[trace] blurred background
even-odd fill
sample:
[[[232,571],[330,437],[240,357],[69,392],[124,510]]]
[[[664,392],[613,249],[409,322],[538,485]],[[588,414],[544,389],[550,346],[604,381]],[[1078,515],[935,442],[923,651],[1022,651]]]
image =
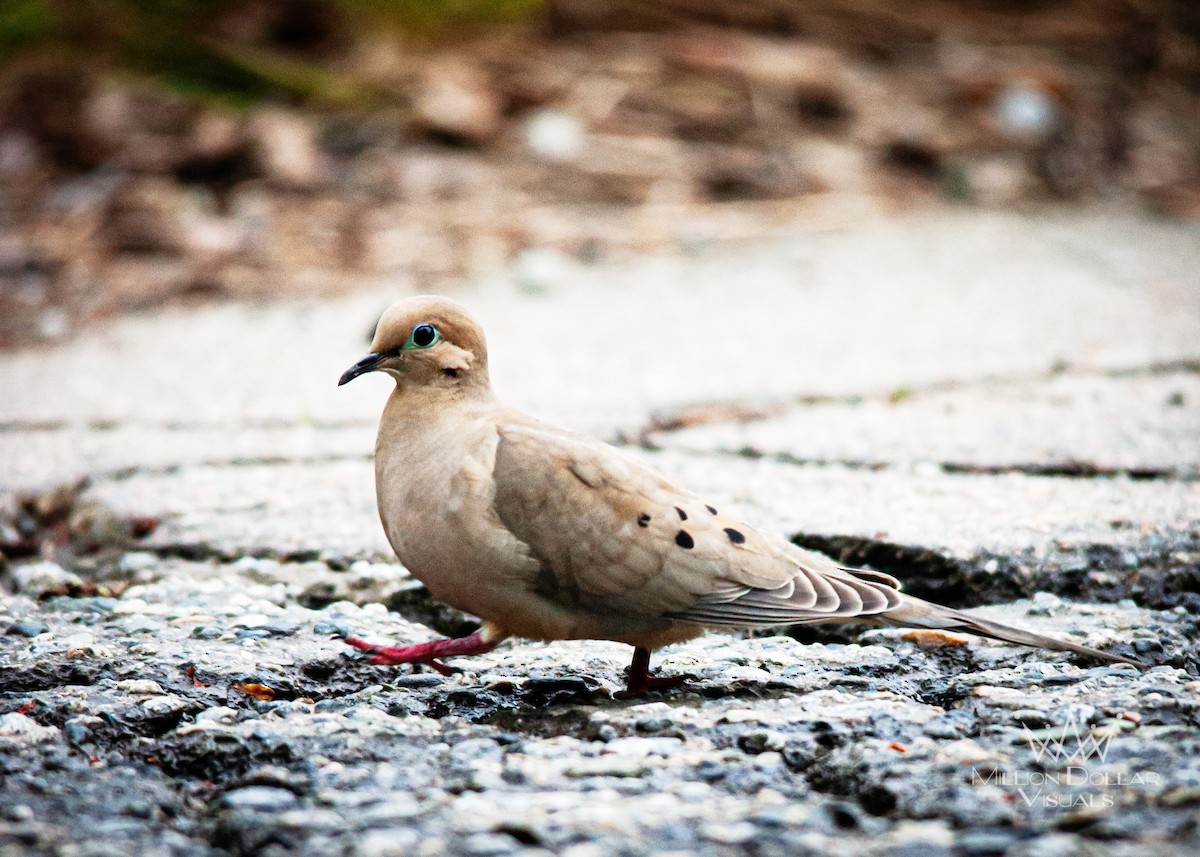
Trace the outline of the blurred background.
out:
[[[944,207],[1036,208],[1106,204],[1187,220],[1200,217],[1200,3],[1188,0],[219,0],[1,0],[0,5],[0,348],[59,340],[93,321],[166,304],[339,294],[362,285],[400,279],[428,291],[510,270],[533,290],[562,266],[761,236],[786,223],[843,223],[865,215]]]

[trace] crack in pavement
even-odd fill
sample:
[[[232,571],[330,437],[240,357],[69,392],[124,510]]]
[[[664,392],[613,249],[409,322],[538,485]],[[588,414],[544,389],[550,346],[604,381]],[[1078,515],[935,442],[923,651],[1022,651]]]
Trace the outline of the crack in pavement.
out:
[[[699,450],[687,448],[667,448],[648,440],[640,444],[624,443],[626,447],[651,452],[669,452],[699,458],[739,458],[756,461],[761,460],[797,467],[840,468],[855,471],[879,472],[908,470],[915,466],[930,465],[947,474],[991,477],[1018,474],[1039,477],[1083,480],[1125,478],[1135,481],[1200,482],[1200,466],[1162,467],[1107,467],[1085,461],[1065,460],[1046,462],[1016,462],[996,465],[949,461],[890,461],[865,459],[804,457],[785,452],[766,452],[752,448]]]
[[[1118,379],[1200,374],[1200,359],[1182,358],[1177,360],[1156,362],[1140,366],[1101,368],[1065,363],[1056,364],[1041,372],[1009,375],[986,375],[970,381],[942,380],[862,394],[804,394],[775,398],[733,399],[693,403],[655,412],[641,426],[619,435],[621,442],[642,446],[653,443],[649,436],[658,433],[669,433],[698,426],[762,421],[780,415],[798,407],[820,405],[857,405],[870,401],[896,403],[934,395],[1049,381],[1066,376]]]
[[[344,454],[330,453],[331,454],[295,456],[277,455],[246,456],[224,459],[208,459],[155,466],[135,465],[119,468],[86,477],[90,482],[102,481],[117,482],[124,481],[140,476],[159,476],[176,474],[191,468],[232,468],[266,466],[286,466],[300,464],[326,464],[351,461],[373,461],[373,453],[348,453]]]
[[[1187,482],[1200,481],[1200,467],[1133,467],[1123,468],[1105,467],[1085,461],[1066,460],[1057,462],[1037,463],[1017,463],[998,465],[966,464],[951,462],[941,462],[937,464],[944,473],[987,476],[1004,475],[1014,473],[1035,476],[1076,479],[1115,478],[1127,478],[1134,481],[1164,481]]]

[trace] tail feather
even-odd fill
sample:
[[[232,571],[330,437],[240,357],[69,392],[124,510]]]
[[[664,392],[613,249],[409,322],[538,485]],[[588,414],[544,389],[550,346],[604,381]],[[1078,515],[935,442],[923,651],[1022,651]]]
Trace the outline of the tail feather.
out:
[[[1128,664],[1144,668],[1149,665],[1137,660],[1113,654],[1065,640],[1061,640],[948,608],[904,594],[900,606],[877,617],[881,621],[893,626],[943,630],[961,631],[1016,644],[1056,651],[1064,651],[1084,655],[1103,662]]]

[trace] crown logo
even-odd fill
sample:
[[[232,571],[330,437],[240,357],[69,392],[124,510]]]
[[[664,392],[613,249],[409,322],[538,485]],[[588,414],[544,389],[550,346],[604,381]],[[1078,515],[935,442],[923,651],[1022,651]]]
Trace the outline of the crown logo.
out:
[[[1025,728],[1024,736],[1037,762],[1045,760],[1061,763],[1081,763],[1094,757],[1104,764],[1112,736],[1112,731],[1104,730],[1097,735],[1081,719],[1078,713],[1072,710],[1063,726],[1039,731],[1040,735]]]

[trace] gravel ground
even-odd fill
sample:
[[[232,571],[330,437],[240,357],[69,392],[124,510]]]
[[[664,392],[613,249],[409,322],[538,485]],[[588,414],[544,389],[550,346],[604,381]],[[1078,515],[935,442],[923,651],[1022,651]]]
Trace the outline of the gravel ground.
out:
[[[362,352],[374,313],[403,286],[320,303],[170,312],[120,322],[57,347],[1,356],[0,444],[0,854],[570,855],[892,854],[1033,856],[1193,854],[1200,843],[1200,386],[1200,300],[1194,275],[1200,238],[1167,224],[1100,213],[1070,220],[1012,215],[922,217],[823,232],[804,228],[737,251],[704,250],[620,266],[571,269],[541,289],[498,278],[460,293],[487,321],[498,385],[523,406],[618,441],[696,490],[801,543],[902,576],[910,590],[1016,624],[1136,655],[1154,665],[1143,671],[944,635],[854,627],[743,638],[716,634],[656,655],[661,670],[692,676],[685,688],[636,700],[615,699],[630,650],[614,643],[508,643],[489,655],[454,660],[456,675],[366,665],[338,636],[413,642],[468,630],[474,619],[438,605],[390,556],[374,516],[370,450],[385,383],[332,387],[337,375]]]

